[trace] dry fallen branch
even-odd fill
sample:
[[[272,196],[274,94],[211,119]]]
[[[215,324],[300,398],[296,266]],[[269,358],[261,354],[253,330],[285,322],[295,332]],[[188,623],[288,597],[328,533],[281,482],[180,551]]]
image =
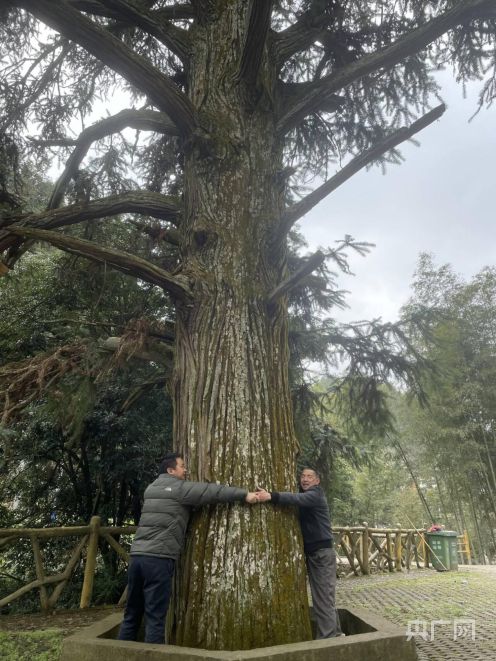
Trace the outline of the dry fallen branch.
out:
[[[121,336],[117,347],[112,358],[111,364],[116,367],[130,360],[137,354],[144,352],[147,348],[147,340],[149,336],[150,326],[149,322],[144,319],[133,319],[127,326],[124,332]]]
[[[74,372],[84,373],[82,362],[87,350],[87,345],[83,343],[76,343],[62,346],[49,353],[41,354],[16,363],[7,364],[0,368],[0,404],[3,408],[1,423],[6,424],[12,417],[45,392],[65,375]]]
[[[48,352],[0,367],[0,423],[5,424],[67,375],[72,374],[97,380],[122,367],[132,359],[152,361],[167,369],[171,369],[171,361],[173,334],[170,323],[152,324],[148,319],[133,319],[126,327],[119,338],[109,337],[99,348],[105,352],[110,350],[113,354],[110,359],[104,358],[102,362],[89,363],[88,356],[92,350],[91,346],[85,342],[64,345]],[[129,405],[141,396],[131,392],[129,399]],[[166,378],[162,376],[158,378],[160,382]]]

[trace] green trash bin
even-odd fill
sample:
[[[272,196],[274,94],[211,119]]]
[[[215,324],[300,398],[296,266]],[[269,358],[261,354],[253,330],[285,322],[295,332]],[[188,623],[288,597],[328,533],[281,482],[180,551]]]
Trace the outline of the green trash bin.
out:
[[[426,534],[428,544],[430,548],[429,553],[430,560],[434,568],[438,571],[454,571],[458,570],[458,533],[455,531],[443,531],[430,532]]]

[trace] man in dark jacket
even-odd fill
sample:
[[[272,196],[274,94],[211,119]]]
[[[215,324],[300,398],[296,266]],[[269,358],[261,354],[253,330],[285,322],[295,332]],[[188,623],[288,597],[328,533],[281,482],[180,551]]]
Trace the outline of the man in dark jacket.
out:
[[[329,638],[341,635],[335,603],[336,573],[336,555],[333,545],[333,541],[329,510],[325,496],[320,486],[320,477],[317,471],[309,468],[304,468],[300,476],[301,493],[279,492],[269,492],[263,489],[259,489],[257,495],[259,502],[270,501],[275,504],[284,505],[297,505],[299,509],[299,515],[305,554],[307,570],[311,590],[313,607],[317,628],[317,639]]]
[[[128,592],[126,609],[119,634],[119,640],[135,640],[144,614],[145,618],[145,643],[165,643],[165,620],[170,598],[175,563],[181,552],[192,507],[221,503],[231,503],[236,501],[257,502],[257,495],[240,488],[209,483],[186,481],[186,468],[182,455],[169,453],[161,463],[159,477],[145,490],[143,507],[137,531],[131,549],[131,559],[128,572]]]

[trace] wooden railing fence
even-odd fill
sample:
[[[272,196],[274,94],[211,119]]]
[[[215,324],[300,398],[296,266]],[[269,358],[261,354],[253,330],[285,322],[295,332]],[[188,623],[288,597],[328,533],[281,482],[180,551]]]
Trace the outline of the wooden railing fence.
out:
[[[41,611],[48,611],[54,608],[77,566],[84,565],[84,575],[80,598],[80,609],[90,607],[98,561],[99,545],[102,539],[125,563],[129,561],[128,553],[115,537],[133,535],[137,528],[133,526],[117,527],[102,526],[100,517],[93,516],[88,526],[22,529],[24,528],[0,529],[0,552],[9,545],[27,537],[31,542],[36,578],[10,594],[0,597],[0,608],[7,606],[33,589],[39,589]],[[418,568],[429,567],[429,554],[424,532],[413,529],[383,529],[364,526],[351,527],[335,527],[333,531],[339,571],[346,577],[385,571],[393,572],[408,571],[414,566]],[[53,575],[47,575],[42,545],[47,539],[73,537],[80,538],[73,549],[69,550],[64,569]],[[470,546],[467,533],[459,536],[459,556],[461,562],[471,564]],[[124,603],[126,595],[125,591],[118,603]]]
[[[36,574],[36,579],[32,581],[10,594],[0,598],[0,608],[8,605],[33,589],[39,588],[41,611],[47,611],[53,609],[77,566],[84,561],[84,575],[79,607],[83,609],[90,606],[93,590],[99,545],[101,539],[105,540],[112,549],[127,563],[129,559],[128,553],[114,537],[135,534],[136,526],[116,527],[102,526],[100,517],[93,516],[88,526],[21,529],[0,529],[0,552],[7,546],[21,539],[30,539],[31,543]],[[40,541],[64,537],[74,537],[81,538],[69,554],[64,570],[47,577]],[[48,586],[55,586],[49,595]],[[120,601],[124,599],[124,594]]]
[[[362,574],[367,575],[375,571],[402,572],[405,568],[408,572],[414,564],[418,569],[430,566],[429,547],[424,531],[415,529],[401,529],[374,528],[363,526],[355,527],[333,527],[334,539],[337,556],[338,570],[344,572],[345,577]],[[458,536],[458,548],[459,560],[461,564],[472,564],[468,535],[465,530],[463,534]]]
[[[359,526],[355,527],[334,527],[335,545],[337,553],[338,567],[345,571],[345,576],[349,576],[362,574],[367,575],[375,571],[400,571],[404,569],[410,570],[413,560],[417,568],[428,566],[428,556],[423,535],[412,529],[382,529]]]

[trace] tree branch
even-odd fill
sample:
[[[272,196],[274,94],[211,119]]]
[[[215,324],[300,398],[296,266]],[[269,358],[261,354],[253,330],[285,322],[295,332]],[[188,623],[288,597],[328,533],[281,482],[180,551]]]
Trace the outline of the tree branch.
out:
[[[313,92],[314,87],[314,83],[310,82],[300,83],[288,83],[279,81],[280,105],[281,108],[285,108],[292,107],[300,102],[301,100],[306,98],[306,94]],[[319,98],[319,111],[332,113],[337,111],[342,106],[345,101],[344,97],[337,94],[330,93]]]
[[[397,39],[395,43],[387,47],[363,57],[313,83],[304,83],[307,93],[299,98],[289,109],[279,122],[277,128],[280,133],[285,134],[297,126],[307,115],[318,111],[329,96],[366,75],[377,71],[390,69],[407,57],[416,53],[446,32],[458,25],[481,16],[494,5],[494,0],[463,0],[446,12],[432,19],[424,25]]]
[[[101,4],[113,11],[119,16],[119,20],[123,20],[132,24],[158,39],[162,43],[170,50],[176,54],[183,62],[188,62],[190,54],[190,39],[187,31],[181,29],[171,24],[161,25],[156,16],[154,17],[148,12],[143,9],[139,9],[125,0],[100,0]]]
[[[145,346],[136,351],[133,352],[131,357],[141,360],[155,362],[159,364],[163,364],[170,365],[171,361],[171,354],[173,351],[173,347],[166,344],[148,340]],[[122,338],[117,336],[112,336],[101,342],[100,347],[104,350],[113,353],[115,353],[119,351],[121,344]]]
[[[61,66],[68,50],[68,44],[66,43],[57,44],[56,48],[61,47],[61,52],[47,67],[39,79],[32,85],[32,89],[27,96],[9,115],[2,117],[2,122],[0,125],[0,131],[4,132],[10,125],[14,121],[18,120],[22,115],[23,111],[28,109],[41,95],[44,91],[47,84],[49,84],[53,77],[56,69]],[[50,47],[49,51],[55,50]]]
[[[122,111],[114,115],[106,118],[83,130],[75,142],[76,148],[68,159],[65,169],[56,184],[49,201],[48,208],[52,209],[59,206],[67,189],[68,184],[78,169],[93,142],[113,133],[120,131],[127,127],[142,130],[147,130],[174,135],[178,134],[177,128],[167,114],[149,110],[129,110]]]
[[[195,10],[190,4],[186,3],[176,5],[167,6],[157,10],[149,12],[151,16],[156,16],[164,20],[183,20],[195,17]],[[120,20],[122,17],[109,9],[105,8],[98,0],[68,0],[68,4],[81,11],[95,15],[108,17]]]
[[[323,199],[360,170],[379,158],[388,151],[394,148],[442,116],[446,109],[445,105],[441,104],[435,108],[408,127],[403,127],[361,154],[352,159],[345,167],[300,201],[286,210],[281,219],[281,223],[277,235],[286,235],[297,220],[307,213]]]
[[[184,3],[176,5],[166,6],[150,11],[150,15],[153,17],[157,17],[158,20],[165,21],[184,20],[196,18],[196,12],[193,5]]]
[[[139,230],[150,237],[157,242],[164,241],[170,244],[178,246],[180,245],[180,234],[177,230],[164,228],[158,223],[153,225],[137,221],[133,221],[132,224]]]
[[[169,380],[168,376],[161,376],[148,381],[144,382],[135,388],[126,399],[120,408],[118,413],[123,414],[143,396],[147,394],[153,388],[166,386]],[[169,362],[166,366],[172,368],[170,359]]]
[[[322,10],[322,0],[313,0],[311,6],[288,28],[277,33],[273,33],[271,37],[271,44],[274,54],[277,69],[279,70],[285,62],[295,54],[310,47],[323,34],[328,18]]]
[[[69,253],[84,257],[97,262],[104,263],[125,274],[132,275],[152,284],[159,286],[168,292],[176,298],[183,299],[191,298],[191,290],[187,278],[177,275],[173,275],[148,261],[125,252],[100,246],[90,241],[79,239],[55,232],[15,226],[10,226],[9,232],[27,239],[47,242]]]
[[[72,147],[78,144],[78,138],[65,138],[65,137],[49,139],[45,139],[27,136],[27,140],[28,140],[34,145],[38,147]]]
[[[270,305],[275,303],[279,299],[284,296],[297,285],[304,278],[313,271],[315,270],[325,261],[326,257],[324,253],[319,250],[307,259],[305,263],[293,273],[290,277],[275,288],[268,297],[267,303]]]
[[[175,198],[147,191],[133,191],[118,195],[94,200],[86,204],[77,204],[57,209],[51,209],[39,214],[26,215],[21,219],[13,217],[0,221],[0,252],[4,251],[18,245],[19,241],[9,234],[11,226],[50,229],[54,229],[100,218],[113,216],[123,213],[136,213],[176,222],[180,209]],[[12,253],[7,263],[7,267],[16,259]]]
[[[249,23],[240,63],[239,78],[245,81],[250,87],[255,85],[262,62],[264,50],[270,25],[273,0],[251,0]]]
[[[86,17],[68,4],[67,0],[58,0],[56,4],[50,0],[13,0],[13,4],[26,10],[50,27],[77,43],[107,66],[118,73],[149,97],[152,102],[161,110],[167,113],[183,135],[189,136],[197,126],[194,108],[185,94],[166,76],[162,72],[133,51],[109,32]]]

